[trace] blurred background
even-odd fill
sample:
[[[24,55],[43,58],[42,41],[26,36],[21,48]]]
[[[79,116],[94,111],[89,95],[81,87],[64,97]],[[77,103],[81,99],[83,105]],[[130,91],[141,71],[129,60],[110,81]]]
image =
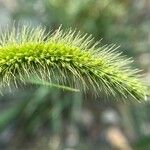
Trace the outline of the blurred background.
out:
[[[28,86],[21,89],[14,89],[12,93],[5,92],[3,96],[0,96],[0,150],[150,150],[150,102],[142,103],[123,103],[117,102],[110,98],[108,102],[99,98],[95,99],[90,95],[84,95],[79,92],[74,92],[64,91],[54,88],[40,86],[32,87]],[[129,57],[133,57],[135,61],[133,65],[142,69],[143,77],[146,83],[150,85],[150,0],[0,0],[0,26],[4,28],[7,24],[11,25],[14,21],[17,22],[29,23],[33,26],[41,25],[46,27],[47,31],[58,28],[62,24],[64,29],[71,27],[90,34],[93,34],[96,40],[103,38],[102,43],[106,44],[116,43],[121,46],[119,50]]]

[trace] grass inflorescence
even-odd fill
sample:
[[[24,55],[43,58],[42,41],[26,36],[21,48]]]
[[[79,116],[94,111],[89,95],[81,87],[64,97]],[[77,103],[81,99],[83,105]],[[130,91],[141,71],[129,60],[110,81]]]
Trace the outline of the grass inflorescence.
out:
[[[49,34],[45,34],[45,29],[40,27],[32,28],[29,26],[19,26],[14,28],[13,26],[11,30],[5,29],[0,36],[0,86],[1,90],[5,87],[11,87],[11,85],[15,85],[16,87],[21,83],[26,84],[27,79],[29,79],[33,76],[41,80],[54,84],[62,85],[81,90],[85,92],[89,90],[93,92],[94,94],[99,96],[102,92],[109,96],[120,97],[126,99],[130,97],[137,100],[142,100],[146,95],[146,88],[143,84],[139,77],[138,69],[133,69],[130,67],[131,59],[127,59],[120,53],[116,51],[117,47],[114,45],[101,46],[99,42],[94,42],[93,37],[70,29],[64,32],[61,28]]]

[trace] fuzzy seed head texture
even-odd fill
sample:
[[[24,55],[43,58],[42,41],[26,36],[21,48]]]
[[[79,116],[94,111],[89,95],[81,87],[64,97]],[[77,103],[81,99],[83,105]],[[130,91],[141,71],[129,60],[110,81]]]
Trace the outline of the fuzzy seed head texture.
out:
[[[49,83],[55,84],[62,85],[73,88],[78,89],[84,92],[90,91],[99,97],[103,92],[106,97],[113,96],[115,100],[116,98],[127,99],[131,98],[139,101],[143,100],[147,93],[147,88],[142,82],[140,78],[139,70],[131,68],[132,59],[130,58],[128,59],[120,53],[115,45],[107,45],[101,46],[100,42],[95,42],[91,35],[84,34],[75,30],[69,29],[67,31],[63,31],[61,27],[54,31],[48,34],[45,34],[45,29],[41,27],[34,27],[24,25],[20,26],[18,24],[18,28],[13,26],[11,29],[6,29],[0,32],[0,91],[6,87],[10,87],[14,84],[17,88],[20,83],[26,84],[28,79],[29,79],[33,76],[44,82],[45,81]]]

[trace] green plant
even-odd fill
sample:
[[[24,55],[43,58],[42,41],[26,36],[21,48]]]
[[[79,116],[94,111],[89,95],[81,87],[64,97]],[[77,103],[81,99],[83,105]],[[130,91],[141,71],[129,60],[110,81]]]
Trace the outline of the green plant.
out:
[[[103,92],[107,95],[115,96],[115,100],[118,96],[126,100],[129,96],[130,97],[137,100],[142,100],[146,96],[147,92],[146,86],[143,85],[139,78],[138,71],[137,69],[132,69],[129,64],[133,61],[131,59],[127,59],[115,50],[118,48],[114,45],[109,45],[101,46],[99,42],[94,42],[93,37],[70,29],[64,32],[60,28],[50,34],[45,35],[45,30],[40,27],[34,28],[27,26],[18,26],[18,28],[12,27],[12,29],[8,29],[3,32],[0,37],[0,86],[1,90],[5,87],[13,85],[17,86],[21,83],[25,83],[33,77],[44,84],[47,83],[65,86],[73,88],[78,89],[85,92],[88,90],[92,91],[95,95],[101,95]]]

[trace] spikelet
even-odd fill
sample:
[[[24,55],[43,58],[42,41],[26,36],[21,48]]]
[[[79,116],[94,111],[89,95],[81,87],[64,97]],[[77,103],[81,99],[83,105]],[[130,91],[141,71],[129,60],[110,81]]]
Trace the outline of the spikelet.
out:
[[[143,84],[138,75],[138,70],[133,69],[130,67],[131,59],[126,59],[121,53],[117,52],[117,47],[114,45],[109,45],[101,46],[99,42],[94,42],[93,37],[70,29],[64,32],[61,28],[55,31],[50,34],[45,35],[45,29],[39,27],[33,28],[29,26],[19,26],[17,27],[12,27],[12,29],[5,29],[0,36],[0,86],[1,90],[5,87],[11,87],[11,85],[15,85],[16,87],[21,83],[26,84],[26,80],[31,78],[33,76],[37,78],[42,81],[45,81],[49,83],[65,86],[72,88],[79,89],[84,92],[91,91],[96,95],[99,96],[103,93],[107,96],[114,96],[116,100],[117,97],[125,99],[131,98],[139,101],[144,99],[146,95],[147,88]]]

